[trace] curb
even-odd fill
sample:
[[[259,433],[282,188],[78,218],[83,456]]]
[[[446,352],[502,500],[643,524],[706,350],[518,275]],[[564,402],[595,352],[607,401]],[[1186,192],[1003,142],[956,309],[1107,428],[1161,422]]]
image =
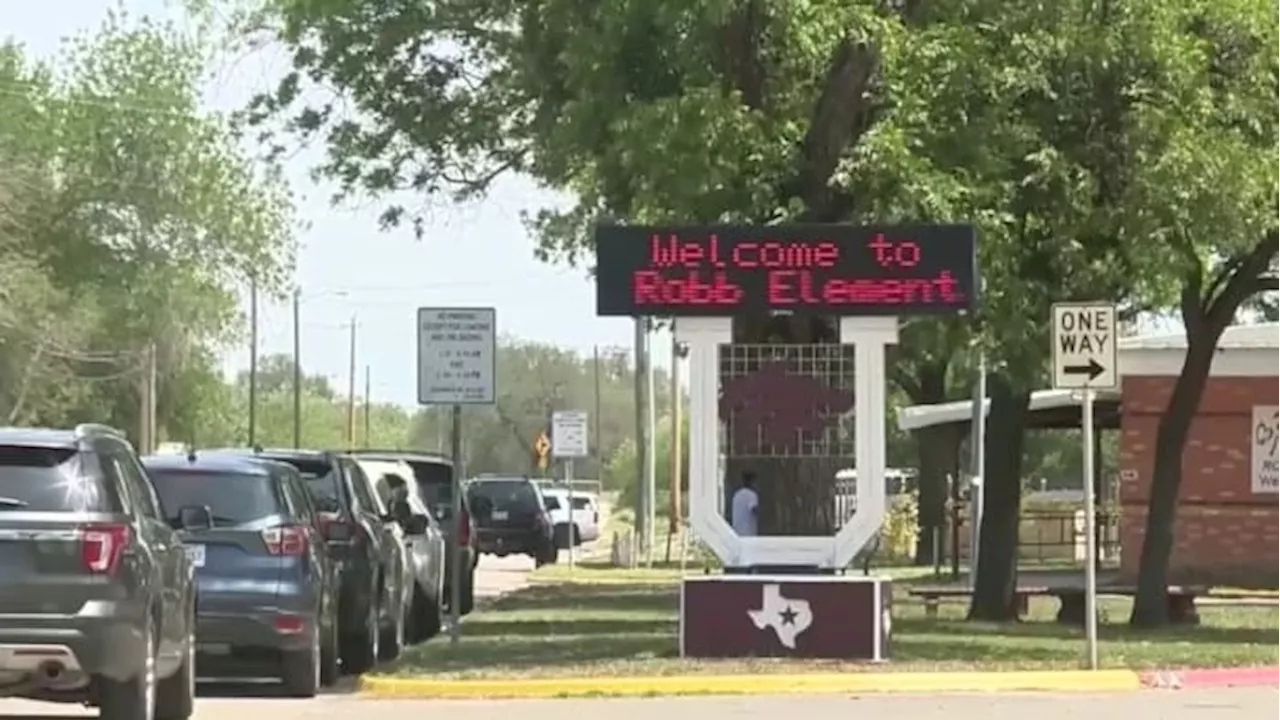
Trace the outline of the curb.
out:
[[[1240,668],[1218,668],[1147,671],[1140,673],[1142,684],[1146,688],[1173,689],[1245,687],[1280,687],[1280,667],[1242,667]]]
[[[1136,691],[1144,686],[1138,673],[1128,670],[1080,671],[950,672],[877,672],[829,674],[700,676],[695,675],[609,678],[541,678],[517,680],[438,680],[425,678],[366,675],[359,678],[358,689],[362,696],[374,698],[422,698],[453,699],[619,697],[694,695],[741,695],[1008,692],[1027,691],[1064,692]]]

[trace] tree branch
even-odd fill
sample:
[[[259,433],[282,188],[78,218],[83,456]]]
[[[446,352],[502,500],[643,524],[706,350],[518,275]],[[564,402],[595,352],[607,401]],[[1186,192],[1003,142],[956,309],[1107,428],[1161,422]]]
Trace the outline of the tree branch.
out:
[[[812,219],[822,221],[838,219],[830,217],[832,200],[828,185],[841,156],[846,149],[854,145],[870,125],[871,87],[879,67],[879,52],[869,44],[846,36],[833,51],[831,61],[802,146],[802,158],[798,181],[798,193]]]
[[[1235,268],[1217,296],[1205,298],[1205,313],[1210,322],[1217,326],[1225,327],[1235,315],[1240,306],[1245,302],[1268,277],[1268,270],[1277,254],[1277,244],[1280,239],[1276,230],[1272,230],[1261,237],[1250,251],[1231,264]]]
[[[766,70],[761,54],[761,37],[766,20],[760,0],[748,0],[732,14],[724,30],[724,42],[726,73],[734,88],[741,94],[743,103],[752,110],[759,111],[763,109],[765,102],[764,92],[765,88]]]

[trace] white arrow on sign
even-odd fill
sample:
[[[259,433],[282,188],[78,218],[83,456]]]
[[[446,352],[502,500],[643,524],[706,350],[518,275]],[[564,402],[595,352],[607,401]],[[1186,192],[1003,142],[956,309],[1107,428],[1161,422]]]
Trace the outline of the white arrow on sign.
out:
[[[1115,304],[1106,303],[1059,303],[1053,305],[1052,347],[1054,388],[1063,389],[1114,389],[1118,386],[1117,329]]]

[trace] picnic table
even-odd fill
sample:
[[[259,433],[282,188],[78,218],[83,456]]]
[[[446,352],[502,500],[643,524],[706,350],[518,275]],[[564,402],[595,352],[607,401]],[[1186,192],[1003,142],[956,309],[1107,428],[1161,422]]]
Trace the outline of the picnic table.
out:
[[[1028,586],[1015,589],[1015,601],[1019,618],[1026,614],[1030,597],[1055,597],[1058,601],[1057,622],[1083,626],[1085,621],[1085,589],[1078,586]],[[1209,588],[1204,586],[1169,586],[1167,590],[1169,619],[1172,624],[1193,625],[1200,623],[1195,604],[1195,598],[1209,595]],[[945,599],[970,598],[972,590],[965,587],[911,588],[907,596],[923,600],[926,618],[933,619],[937,617],[940,602]],[[1135,596],[1136,586],[1108,585],[1098,588],[1098,596]]]

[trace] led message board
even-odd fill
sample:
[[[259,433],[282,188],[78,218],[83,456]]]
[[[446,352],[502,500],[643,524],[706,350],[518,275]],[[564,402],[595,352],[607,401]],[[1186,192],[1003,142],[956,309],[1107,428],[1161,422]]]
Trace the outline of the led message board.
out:
[[[727,316],[763,310],[815,312],[832,315],[907,315],[960,313],[978,306],[974,228],[964,225],[860,227],[845,225],[674,227],[601,226],[596,229],[597,314],[604,316]]]

